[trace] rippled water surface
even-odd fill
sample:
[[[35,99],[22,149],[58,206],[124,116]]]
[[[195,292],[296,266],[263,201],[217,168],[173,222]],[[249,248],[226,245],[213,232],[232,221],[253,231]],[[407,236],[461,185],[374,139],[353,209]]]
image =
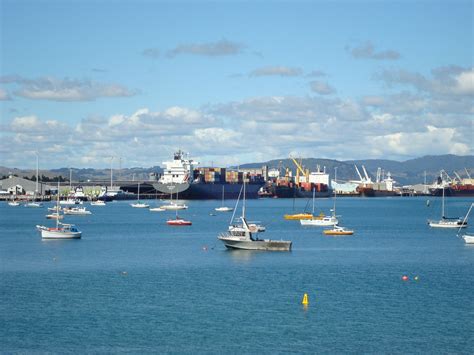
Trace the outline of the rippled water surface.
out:
[[[474,247],[465,245],[453,230],[434,230],[427,227],[426,218],[440,217],[439,203],[433,199],[428,207],[425,198],[377,198],[371,199],[337,198],[337,212],[342,215],[340,223],[356,231],[352,237],[327,237],[319,227],[301,227],[298,221],[284,221],[282,215],[293,211],[293,199],[247,200],[247,217],[267,225],[266,238],[293,240],[292,252],[260,252],[228,251],[216,239],[218,232],[226,230],[231,214],[214,212],[220,201],[188,201],[189,209],[179,214],[193,222],[192,227],[170,227],[164,222],[173,212],[154,212],[131,208],[127,202],[113,202],[104,207],[87,206],[94,212],[89,216],[68,216],[67,221],[76,224],[83,232],[82,240],[42,241],[35,229],[36,224],[54,224],[45,219],[46,209],[0,206],[0,352],[115,352],[138,353],[149,352],[252,353],[473,353]],[[465,215],[472,200],[452,197],[447,202],[449,215]],[[317,208],[328,213],[333,203],[331,199],[316,200]],[[309,306],[305,309],[300,303],[304,293],[309,295]],[[296,200],[295,212],[302,210],[307,200]],[[404,274],[409,280],[401,281]]]

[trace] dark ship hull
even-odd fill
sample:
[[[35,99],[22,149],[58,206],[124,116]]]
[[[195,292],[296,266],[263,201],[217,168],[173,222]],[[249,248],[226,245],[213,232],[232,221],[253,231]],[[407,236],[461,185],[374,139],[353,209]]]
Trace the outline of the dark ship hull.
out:
[[[299,188],[295,186],[290,187],[288,186],[273,186],[271,190],[274,196],[281,198],[312,198],[313,194],[313,191],[309,191]],[[327,189],[324,191],[315,191],[315,198],[326,198],[332,195],[332,189]]]
[[[242,188],[243,184],[241,183],[197,183],[185,184],[189,187],[182,190],[182,184],[177,184],[181,187],[178,189],[174,188],[168,189],[165,184],[147,183],[140,183],[140,198],[149,198],[162,197],[166,198],[170,197],[171,193],[166,191],[173,191],[173,195],[178,190],[178,198],[185,200],[199,200],[222,199],[222,190],[224,186],[224,199],[237,199]],[[250,183],[246,185],[246,199],[254,199],[258,198],[258,191],[263,184],[264,183]],[[125,191],[137,194],[138,190],[138,184],[130,184],[120,187]],[[155,189],[159,186],[159,190]]]

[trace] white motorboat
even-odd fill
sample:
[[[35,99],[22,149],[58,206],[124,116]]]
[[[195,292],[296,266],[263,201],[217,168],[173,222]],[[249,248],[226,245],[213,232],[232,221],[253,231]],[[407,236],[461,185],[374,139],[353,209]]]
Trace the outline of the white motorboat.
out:
[[[336,216],[316,216],[311,219],[305,220],[300,220],[301,225],[304,226],[331,226],[336,225],[338,224],[338,220]]]
[[[64,215],[62,215],[57,212],[54,212],[45,216],[47,217],[45,218],[50,219],[63,219]]]
[[[93,213],[84,207],[68,207],[70,208],[65,208],[63,209],[63,213],[69,215],[89,215]]]
[[[445,190],[443,186],[442,193],[442,208],[441,219],[439,220],[429,220],[428,223],[430,227],[439,228],[466,228],[467,226],[467,221],[465,220],[463,221],[460,217],[450,218],[445,216]]]
[[[149,208],[149,205],[140,201],[140,182],[138,185],[138,192],[137,201],[136,203],[132,203],[131,206],[134,208]]]
[[[215,211],[222,212],[229,212],[233,211],[233,209],[232,207],[228,207],[224,205],[224,184],[222,187],[222,205],[219,207],[215,208]]]
[[[101,200],[95,200],[97,201],[92,201],[91,204],[91,206],[104,206],[106,205],[105,201]]]
[[[472,234],[467,233],[463,235],[461,235],[461,236],[466,244],[474,244],[474,235]],[[464,222],[463,223],[459,229],[458,232],[458,236],[461,229],[464,225],[465,222],[467,226],[467,220],[470,212],[474,205],[474,203],[471,203],[471,205],[467,213],[462,222]]]
[[[264,231],[259,229],[257,224],[249,225],[245,217],[245,181],[243,187],[243,196],[244,194],[242,209],[242,214],[240,218],[241,224],[230,225],[227,232],[220,233],[217,239],[221,240],[228,249],[252,250],[271,251],[291,251],[292,241],[260,239],[257,236],[260,231]],[[240,197],[240,193],[236,204],[238,204]]]
[[[40,202],[30,202],[25,204],[25,207],[34,208],[39,208],[43,207],[43,204]]]
[[[8,205],[14,207],[19,206],[20,204],[19,202],[15,201],[12,201],[8,202]]]
[[[80,200],[72,198],[69,198],[65,200],[61,200],[60,203],[59,201],[60,205],[73,205],[80,204],[84,203]]]
[[[161,207],[152,207],[154,208],[149,208],[149,211],[154,212],[162,212],[167,210]]]
[[[180,204],[173,202],[172,203],[165,205],[161,206],[162,209],[167,210],[183,210],[188,208],[188,206],[184,204]]]

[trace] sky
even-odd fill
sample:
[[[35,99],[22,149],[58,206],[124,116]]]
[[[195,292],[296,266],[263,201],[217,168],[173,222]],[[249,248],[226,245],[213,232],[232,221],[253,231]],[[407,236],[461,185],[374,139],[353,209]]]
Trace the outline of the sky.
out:
[[[426,155],[450,154],[473,155],[474,43],[473,1],[262,1],[186,1],[104,0],[100,1],[0,0],[0,166],[34,169],[38,153],[41,168],[78,167],[104,168],[113,165],[124,167],[151,167],[171,159],[174,151],[181,149],[203,165],[228,166],[290,157],[338,159],[391,159],[401,161]]]

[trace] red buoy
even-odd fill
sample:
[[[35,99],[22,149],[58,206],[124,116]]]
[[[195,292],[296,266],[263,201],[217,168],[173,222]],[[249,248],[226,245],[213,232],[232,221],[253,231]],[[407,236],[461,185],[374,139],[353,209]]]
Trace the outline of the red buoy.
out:
[[[404,275],[402,277],[403,282],[404,281],[408,281],[408,276]]]

